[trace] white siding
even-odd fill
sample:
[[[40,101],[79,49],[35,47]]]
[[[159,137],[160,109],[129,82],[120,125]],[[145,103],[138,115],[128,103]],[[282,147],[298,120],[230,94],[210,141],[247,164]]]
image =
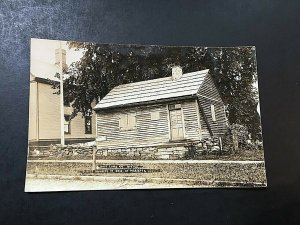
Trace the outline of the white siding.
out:
[[[30,84],[30,107],[29,114],[29,140],[31,141],[36,140],[38,135],[40,140],[55,140],[60,139],[60,100],[59,95],[53,94],[56,91],[48,84],[34,82]],[[94,112],[92,115],[92,134],[85,134],[85,119],[80,112],[76,117],[71,120],[70,130],[71,129],[70,134],[65,134],[65,139],[73,139],[90,138],[94,138],[96,134],[96,117]],[[38,85],[38,93],[36,91]]]
[[[169,112],[166,104],[157,104],[155,105],[126,108],[98,112],[97,117],[97,135],[101,141],[97,141],[98,148],[110,148],[135,147],[148,145],[158,145],[169,144],[169,134],[169,122],[168,118]],[[199,125],[198,121],[197,108],[195,100],[185,100],[187,101],[182,103],[182,112],[183,114],[185,138],[191,140],[200,140],[199,131]],[[119,128],[119,117],[125,113],[136,113],[136,129],[132,130],[123,130]],[[151,119],[151,113],[159,114],[156,120]]]

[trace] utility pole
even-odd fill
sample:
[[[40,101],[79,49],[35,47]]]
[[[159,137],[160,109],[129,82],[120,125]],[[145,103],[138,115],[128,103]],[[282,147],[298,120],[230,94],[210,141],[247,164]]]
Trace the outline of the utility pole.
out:
[[[61,40],[60,42],[60,67],[59,65],[60,69],[60,113],[61,131],[61,145],[65,145],[64,128],[64,120],[65,122],[64,115],[64,104],[63,87],[63,54]]]

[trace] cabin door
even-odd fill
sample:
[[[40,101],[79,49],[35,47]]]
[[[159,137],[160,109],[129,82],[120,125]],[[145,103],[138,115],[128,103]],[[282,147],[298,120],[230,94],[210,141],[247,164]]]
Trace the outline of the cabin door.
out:
[[[179,140],[184,138],[183,128],[183,124],[182,113],[181,109],[174,109],[169,111],[170,113],[170,125],[171,139],[174,140]]]

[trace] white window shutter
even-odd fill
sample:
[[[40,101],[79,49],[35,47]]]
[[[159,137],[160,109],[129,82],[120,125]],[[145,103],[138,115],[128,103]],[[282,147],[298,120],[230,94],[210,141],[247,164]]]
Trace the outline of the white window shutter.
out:
[[[127,126],[127,115],[125,114],[121,114],[120,117],[119,121],[119,125],[120,129],[125,129]]]
[[[130,113],[129,115],[128,113],[128,129],[132,129],[135,128],[136,124],[136,115],[134,113]]]
[[[159,111],[153,111],[155,112],[151,112],[150,116],[151,114],[151,120],[159,120],[160,119],[160,115]]]

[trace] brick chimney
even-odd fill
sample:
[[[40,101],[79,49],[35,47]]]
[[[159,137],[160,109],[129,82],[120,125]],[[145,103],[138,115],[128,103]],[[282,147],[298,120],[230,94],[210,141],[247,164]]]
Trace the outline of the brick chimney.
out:
[[[177,80],[181,78],[183,74],[182,72],[182,68],[179,66],[176,66],[172,67],[172,78],[173,80]]]

